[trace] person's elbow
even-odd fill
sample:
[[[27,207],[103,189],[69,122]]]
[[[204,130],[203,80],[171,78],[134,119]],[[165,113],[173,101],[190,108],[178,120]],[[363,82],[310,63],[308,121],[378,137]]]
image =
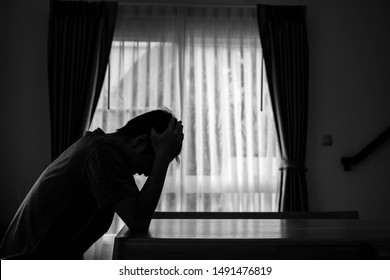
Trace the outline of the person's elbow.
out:
[[[151,215],[146,215],[141,212],[137,205],[138,205],[137,198],[135,197],[128,197],[130,198],[117,202],[114,206],[114,210],[125,223],[130,230],[134,232],[144,232],[148,231],[151,220]]]
[[[133,232],[142,233],[149,231],[150,221],[135,221],[133,222],[132,222],[127,225],[129,229]]]

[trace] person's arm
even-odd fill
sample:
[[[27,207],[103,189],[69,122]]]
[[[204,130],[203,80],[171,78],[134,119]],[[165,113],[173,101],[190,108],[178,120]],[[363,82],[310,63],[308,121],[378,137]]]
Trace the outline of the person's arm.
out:
[[[163,133],[159,134],[152,130],[151,139],[155,154],[154,160],[151,171],[142,189],[137,196],[133,196],[114,204],[115,210],[128,227],[133,231],[146,231],[149,227],[153,214],[159,201],[169,164],[181,149],[183,139],[182,126],[179,122],[172,118],[167,128]]]

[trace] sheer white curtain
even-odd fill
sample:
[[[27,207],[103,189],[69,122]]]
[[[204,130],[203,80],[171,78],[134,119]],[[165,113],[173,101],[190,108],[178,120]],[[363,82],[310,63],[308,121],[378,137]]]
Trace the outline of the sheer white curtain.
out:
[[[209,7],[140,6],[122,5],[120,9],[115,38],[112,46],[110,63],[98,106],[90,130],[100,127],[107,132],[113,132],[134,116],[156,108],[167,107],[183,122],[185,136],[180,164],[171,164],[157,211],[276,211],[279,195],[277,187],[279,160],[275,128],[264,69],[255,8]],[[110,233],[116,233],[123,224],[116,218]],[[137,176],[136,180],[141,188],[145,178]]]

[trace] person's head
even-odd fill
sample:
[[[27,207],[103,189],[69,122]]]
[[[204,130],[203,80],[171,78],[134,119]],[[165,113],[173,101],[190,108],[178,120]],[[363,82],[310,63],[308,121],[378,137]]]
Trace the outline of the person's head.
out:
[[[172,117],[177,120],[173,113],[166,109],[159,109],[157,110],[153,110],[137,116],[129,121],[122,127],[117,130],[117,134],[121,135],[125,140],[126,145],[125,150],[125,156],[134,169],[135,167],[134,173],[149,175],[154,158],[154,151],[151,142],[151,136],[150,138],[152,127],[158,133],[165,131]],[[176,156],[176,161],[179,162],[179,157],[178,159],[179,152]]]

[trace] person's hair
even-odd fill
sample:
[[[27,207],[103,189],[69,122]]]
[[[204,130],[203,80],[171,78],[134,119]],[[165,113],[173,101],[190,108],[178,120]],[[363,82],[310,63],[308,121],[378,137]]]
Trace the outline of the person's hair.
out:
[[[135,137],[146,135],[150,136],[153,127],[157,133],[161,133],[166,130],[171,118],[177,119],[173,113],[169,109],[165,108],[151,111],[145,113],[137,116],[129,121],[121,128],[117,129],[117,133],[124,136],[129,139]],[[175,157],[177,162],[179,163],[179,157],[180,151]],[[153,149],[150,142],[150,149]]]

